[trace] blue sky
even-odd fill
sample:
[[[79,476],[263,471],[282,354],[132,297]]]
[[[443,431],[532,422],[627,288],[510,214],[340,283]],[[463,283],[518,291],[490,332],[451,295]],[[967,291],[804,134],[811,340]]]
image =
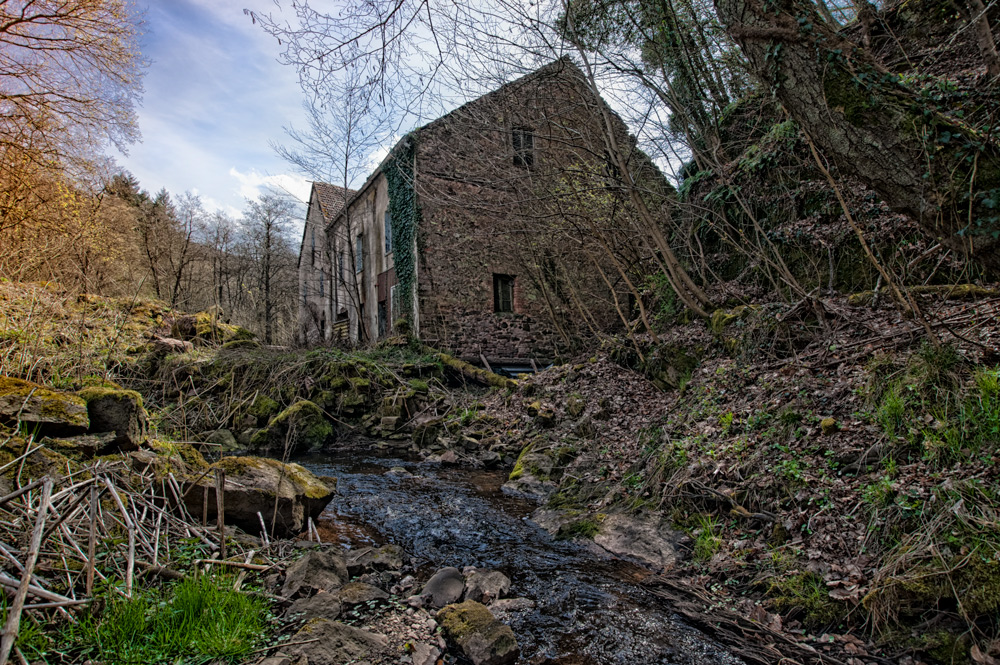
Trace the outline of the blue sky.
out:
[[[243,8],[273,10],[270,0],[146,0],[145,5],[145,34],[142,39],[143,54],[151,63],[144,80],[145,94],[138,116],[143,141],[130,147],[128,156],[116,156],[121,166],[133,173],[144,189],[155,192],[164,187],[175,196],[189,190],[200,195],[208,210],[222,210],[235,215],[243,209],[245,197],[255,197],[267,184],[281,187],[304,199],[308,194],[309,183],[274,152],[268,141],[284,141],[283,127],[289,124],[303,125],[302,98],[294,70],[276,62],[281,47],[243,14]]]

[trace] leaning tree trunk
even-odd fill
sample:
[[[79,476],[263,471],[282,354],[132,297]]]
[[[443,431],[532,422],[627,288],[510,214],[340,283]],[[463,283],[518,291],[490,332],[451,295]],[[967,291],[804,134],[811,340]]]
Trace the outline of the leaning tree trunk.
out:
[[[1000,268],[1000,148],[995,142],[969,127],[949,119],[899,83],[896,76],[880,67],[869,54],[838,34],[820,15],[809,0],[715,0],[716,9],[731,36],[739,43],[756,75],[774,92],[788,112],[842,175],[855,177],[872,187],[893,210],[913,217],[925,231],[947,247],[955,249],[992,268]]]

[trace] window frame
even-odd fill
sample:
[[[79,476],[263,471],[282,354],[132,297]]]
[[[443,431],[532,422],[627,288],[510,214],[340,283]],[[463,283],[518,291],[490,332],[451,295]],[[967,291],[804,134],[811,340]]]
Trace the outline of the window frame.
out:
[[[393,252],[394,246],[392,232],[392,221],[390,212],[387,209],[384,214],[384,229],[385,239],[384,243],[385,247],[384,255],[388,255]]]
[[[355,242],[355,270],[356,274],[363,273],[364,269],[364,232],[357,234]]]
[[[501,273],[493,273],[493,311],[498,314],[509,313],[514,313],[515,309],[514,305],[515,293],[516,275],[505,274]]]
[[[533,127],[523,126],[514,126],[511,131],[511,143],[513,150],[513,165],[519,167],[529,169],[533,168],[535,164],[535,149],[534,142],[535,135]]]

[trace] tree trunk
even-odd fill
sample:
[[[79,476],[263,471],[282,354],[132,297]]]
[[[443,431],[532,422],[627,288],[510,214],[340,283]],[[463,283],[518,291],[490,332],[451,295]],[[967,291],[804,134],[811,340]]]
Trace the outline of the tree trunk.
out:
[[[756,75],[770,88],[827,159],[834,163],[841,175],[854,176],[872,187],[893,210],[913,217],[931,237],[989,267],[1000,268],[1000,222],[997,201],[1000,185],[1000,150],[993,141],[937,112],[898,82],[895,76],[878,66],[869,54],[840,36],[806,0],[715,0],[716,8],[730,35],[739,43]]]

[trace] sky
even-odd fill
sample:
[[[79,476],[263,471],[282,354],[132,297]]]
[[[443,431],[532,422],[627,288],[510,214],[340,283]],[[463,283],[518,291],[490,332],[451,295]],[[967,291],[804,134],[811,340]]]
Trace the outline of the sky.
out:
[[[145,95],[137,114],[143,142],[132,145],[127,156],[116,155],[117,162],[137,178],[142,188],[154,193],[165,187],[174,196],[187,192],[198,194],[209,211],[221,210],[238,217],[248,198],[254,198],[269,185],[284,189],[304,201],[309,195],[309,182],[276,154],[269,143],[285,141],[284,125],[305,126],[301,104],[302,96],[294,69],[276,62],[282,47],[242,13],[244,8],[269,11],[275,6],[268,0],[140,0],[140,6],[145,6],[145,33],[141,41],[142,54],[151,62],[144,79]]]

